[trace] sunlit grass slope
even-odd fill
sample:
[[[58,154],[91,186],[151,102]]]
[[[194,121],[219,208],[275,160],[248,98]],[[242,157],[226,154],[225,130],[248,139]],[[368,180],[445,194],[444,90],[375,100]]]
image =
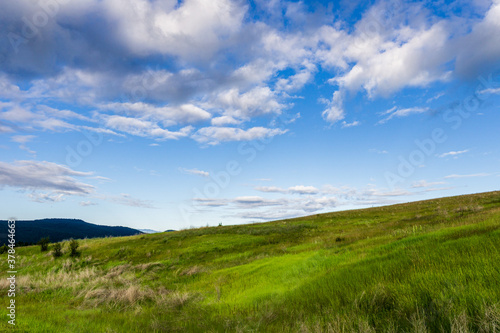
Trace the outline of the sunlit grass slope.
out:
[[[204,228],[165,233],[116,238],[81,240],[81,257],[72,260],[67,254],[57,259],[35,247],[18,248],[17,330],[21,332],[344,332],[500,332],[500,191],[375,208],[332,213],[261,224]],[[7,292],[1,292],[0,301],[7,307]],[[8,329],[6,315],[0,324],[0,329]],[[6,273],[2,273],[2,288],[7,289]]]

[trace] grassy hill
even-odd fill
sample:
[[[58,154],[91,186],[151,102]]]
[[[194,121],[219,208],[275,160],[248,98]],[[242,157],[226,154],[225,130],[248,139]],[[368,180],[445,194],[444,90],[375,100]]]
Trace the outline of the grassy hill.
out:
[[[500,191],[375,208],[332,213],[260,224],[194,229],[165,233],[81,241],[81,257],[72,260],[66,255],[57,259],[33,246],[18,249],[17,330],[21,332],[500,332]],[[7,306],[8,300],[4,291],[0,296],[1,306]],[[4,272],[0,281],[4,290],[8,288]],[[5,318],[0,324],[0,329],[9,326]]]
[[[72,238],[77,239],[102,237],[113,236],[125,236],[136,235],[142,233],[141,231],[126,227],[118,226],[108,226],[92,224],[78,219],[71,219],[54,218],[50,219],[28,220],[20,220],[16,221],[16,239],[17,243],[23,243],[36,244],[42,238],[49,237],[51,241],[56,242]],[[0,245],[4,244],[8,244],[7,239],[7,220],[0,220]]]

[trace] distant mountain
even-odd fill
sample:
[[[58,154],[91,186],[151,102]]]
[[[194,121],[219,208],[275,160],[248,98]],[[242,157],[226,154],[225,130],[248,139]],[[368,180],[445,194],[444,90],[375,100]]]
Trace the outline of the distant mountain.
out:
[[[140,231],[144,233],[150,234],[155,233],[160,233],[160,231],[149,229],[137,229]]]
[[[51,242],[58,242],[63,240],[72,238],[77,239],[102,237],[111,236],[129,236],[143,233],[138,230],[126,227],[118,226],[108,226],[92,224],[78,219],[41,219],[39,220],[17,220],[15,226],[15,237],[16,241],[19,245],[26,244],[32,244],[36,243],[42,238],[49,237]],[[7,239],[8,233],[6,220],[0,220],[0,245],[7,244]]]

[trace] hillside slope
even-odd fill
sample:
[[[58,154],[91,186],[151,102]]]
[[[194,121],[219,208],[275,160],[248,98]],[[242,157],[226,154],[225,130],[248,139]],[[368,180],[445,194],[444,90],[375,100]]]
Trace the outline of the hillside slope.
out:
[[[77,239],[102,237],[113,236],[128,236],[140,234],[141,232],[131,228],[119,226],[110,226],[98,225],[86,222],[82,220],[74,219],[68,219],[54,218],[52,219],[26,220],[16,221],[16,241],[25,243],[36,244],[42,238],[49,237],[51,241],[56,242],[72,238]],[[7,220],[0,220],[0,245],[7,244]]]
[[[332,213],[260,224],[203,228],[155,234],[81,241],[81,258],[73,259],[66,256],[56,259],[34,247],[18,248],[17,270],[17,330],[33,332],[500,332],[500,191],[375,208]],[[0,280],[4,289],[9,289],[3,272]],[[6,293],[0,295],[0,304],[8,304]],[[8,326],[5,319],[0,324],[0,329]]]

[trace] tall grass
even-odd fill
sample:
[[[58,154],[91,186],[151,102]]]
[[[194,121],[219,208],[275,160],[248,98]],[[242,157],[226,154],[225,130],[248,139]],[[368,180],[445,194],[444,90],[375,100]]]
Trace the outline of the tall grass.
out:
[[[79,257],[54,258],[50,253],[41,253],[38,247],[19,248],[16,304],[18,308],[17,330],[32,332],[500,332],[500,192],[486,193],[361,210],[332,213],[269,223],[184,230],[177,232],[116,238],[80,240]],[[7,289],[6,279],[2,276],[0,287]],[[0,298],[5,305],[8,300],[4,292]],[[0,323],[0,329],[7,329],[7,321]]]

